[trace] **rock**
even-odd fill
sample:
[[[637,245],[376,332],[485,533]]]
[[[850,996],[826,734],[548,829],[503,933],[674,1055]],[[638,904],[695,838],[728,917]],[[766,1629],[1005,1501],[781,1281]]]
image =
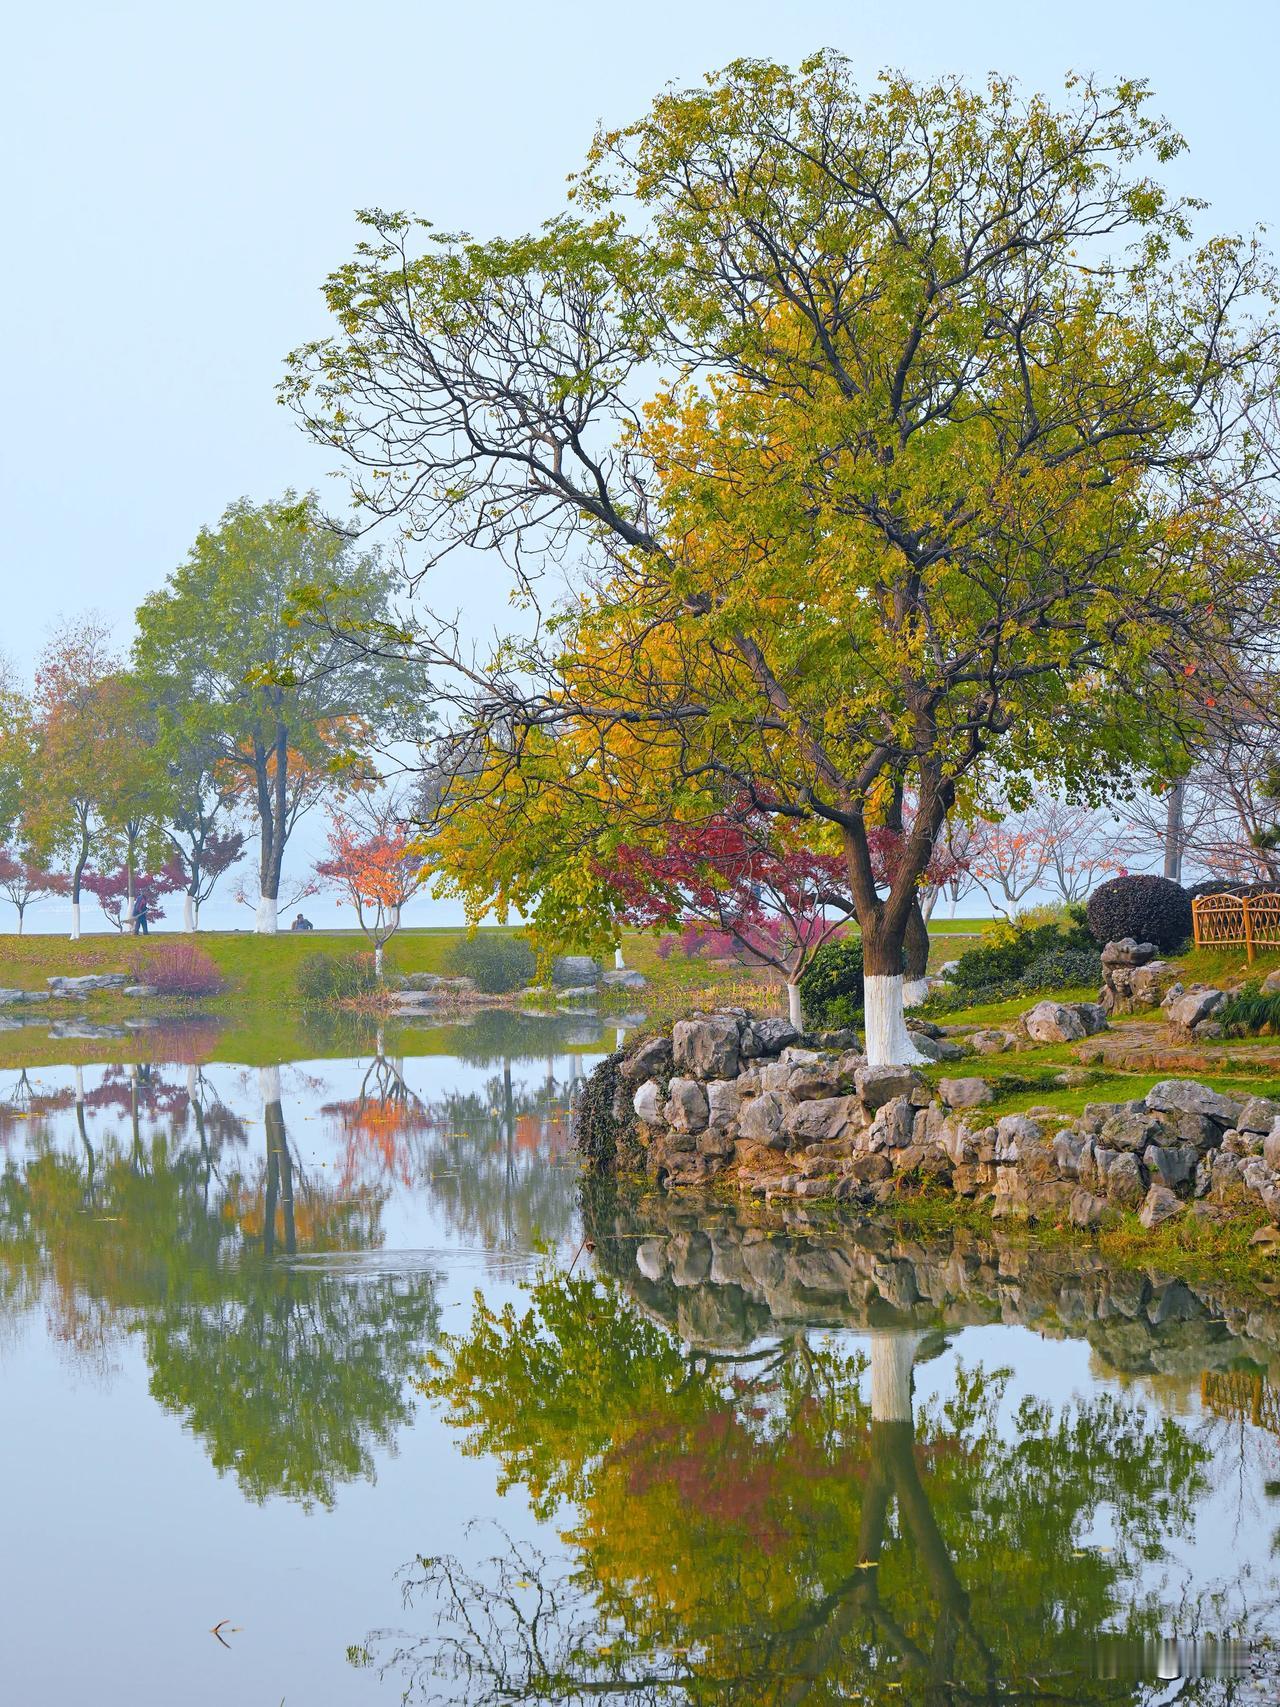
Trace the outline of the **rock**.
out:
[[[123,973],[100,973],[71,976],[59,975],[48,977],[46,981],[55,995],[77,995],[115,988],[122,988],[131,982],[130,975]]]
[[[848,1096],[837,1096],[803,1102],[786,1114],[783,1121],[783,1130],[791,1138],[809,1143],[816,1142],[829,1142],[843,1136],[853,1127],[859,1127],[863,1120],[862,1109],[856,1098]]]
[[[1143,1100],[1147,1109],[1159,1112],[1178,1112],[1206,1116],[1225,1128],[1236,1124],[1241,1110],[1240,1103],[1193,1080],[1170,1079],[1159,1082],[1149,1090]]]
[[[1270,1254],[1274,1254],[1280,1247],[1280,1227],[1273,1225],[1269,1225],[1257,1229],[1251,1237],[1249,1242],[1251,1247],[1258,1247]]]
[[[1252,1097],[1244,1105],[1235,1123],[1241,1131],[1262,1134],[1270,1134],[1280,1116],[1280,1103],[1261,1097]]]
[[[1144,965],[1155,957],[1158,945],[1147,942],[1140,943],[1130,936],[1108,942],[1101,951],[1101,959],[1104,967],[1120,966],[1137,968]]]
[[[1105,1216],[1108,1208],[1106,1200],[1091,1193],[1083,1187],[1077,1187],[1071,1194],[1068,1207],[1069,1216],[1072,1224],[1079,1228],[1086,1229],[1096,1228]]]
[[[441,975],[425,972],[415,972],[398,976],[392,980],[392,988],[400,992],[432,992],[442,981]]]
[[[125,997],[138,998],[150,998],[160,995],[158,987],[146,984],[137,984],[124,987],[122,993]]]
[[[668,1077],[673,1069],[673,1053],[670,1040],[664,1037],[655,1037],[644,1041],[622,1065],[622,1075],[632,1082],[642,1079]]]
[[[616,968],[602,972],[599,981],[602,987],[641,990],[648,988],[648,980],[642,972],[632,968]]]
[[[706,1129],[709,1117],[708,1097],[704,1086],[694,1078],[676,1076],[669,1083],[669,1097],[664,1113],[668,1124],[677,1132],[696,1133]]]
[[[636,1266],[642,1276],[651,1282],[658,1283],[666,1279],[668,1268],[666,1250],[666,1240],[651,1238],[641,1241],[636,1248]]]
[[[1130,1152],[1117,1154],[1106,1175],[1106,1194],[1109,1201],[1125,1208],[1136,1209],[1147,1194],[1147,1184],[1137,1157]]]
[[[1044,1136],[1043,1129],[1039,1122],[1024,1113],[1004,1116],[996,1123],[995,1160],[1002,1163],[1012,1163],[1019,1159],[1020,1145],[1041,1140]]]
[[[1157,960],[1132,970],[1125,981],[1127,985],[1127,994],[1132,1005],[1138,1007],[1155,1007],[1160,1004],[1166,991],[1168,981],[1173,977],[1174,969],[1168,962]]]
[[[1158,1175],[1161,1184],[1175,1192],[1194,1183],[1198,1159],[1196,1150],[1191,1145],[1170,1145],[1154,1143],[1147,1146],[1142,1155],[1142,1161],[1152,1179]]]
[[[988,1055],[1006,1052],[1016,1047],[1017,1039],[1012,1033],[1001,1029],[980,1029],[968,1035],[968,1042],[971,1050],[977,1055]]]
[[[1068,1178],[1079,1179],[1086,1165],[1092,1163],[1092,1149],[1089,1139],[1068,1129],[1064,1129],[1056,1134],[1052,1142],[1054,1158],[1059,1171]]]
[[[736,1019],[728,1015],[718,1014],[675,1022],[673,1030],[673,1052],[676,1070],[701,1080],[736,1078],[739,1068],[739,1033]]]
[[[727,1128],[737,1120],[742,1100],[739,1080],[711,1080],[706,1087],[710,1125],[719,1128]]]
[[[1092,1036],[1108,1028],[1107,1012],[1101,1003],[1093,1002],[1080,1002],[1071,1005],[1084,1026],[1087,1036]]]
[[[961,1045],[944,1038],[936,1038],[921,1032],[912,1032],[912,1039],[919,1053],[931,1061],[938,1062],[959,1060],[965,1057],[966,1051]]]
[[[856,1155],[841,1163],[840,1168],[841,1173],[861,1183],[872,1183],[888,1178],[892,1172],[892,1165],[887,1155],[882,1152],[869,1152]]]
[[[1270,1166],[1280,1169],[1280,1124],[1265,1137],[1263,1144],[1263,1157]]]
[[[744,1057],[768,1056],[777,1055],[787,1046],[798,1041],[802,1034],[797,1026],[788,1020],[776,1017],[753,1020],[742,1031],[741,1052]]]
[[[1027,1035],[1036,1043],[1062,1043],[1082,1040],[1088,1034],[1084,1022],[1074,1007],[1046,1000],[1039,1003],[1022,1016],[1020,1022]]]
[[[555,998],[558,1002],[596,998],[599,993],[597,986],[593,984],[585,984],[561,988],[556,991]]]
[[[1098,1136],[1101,1143],[1108,1148],[1119,1151],[1129,1151],[1140,1155],[1149,1144],[1159,1143],[1169,1136],[1169,1128],[1158,1116],[1147,1113],[1122,1113],[1113,1116],[1104,1123]]]
[[[696,1230],[674,1234],[666,1246],[672,1282],[678,1287],[699,1286],[708,1279],[711,1267],[712,1249],[710,1240],[705,1232]]]
[[[796,1102],[823,1098],[829,1098],[838,1094],[840,1088],[837,1082],[834,1061],[821,1059],[811,1063],[804,1063],[789,1070],[785,1087],[787,1094]]]
[[[1268,973],[1261,983],[1261,992],[1267,995],[1280,994],[1280,968]]]
[[[915,1090],[925,1087],[925,1082],[920,1074],[905,1066],[881,1065],[860,1067],[854,1077],[858,1096],[868,1110],[874,1112],[896,1098],[908,1096]]]
[[[658,1126],[663,1124],[665,1100],[661,1087],[656,1080],[649,1079],[639,1087],[633,1096],[633,1108],[636,1115],[647,1126]]]
[[[1152,1184],[1142,1202],[1138,1214],[1141,1224],[1150,1231],[1182,1213],[1185,1207],[1172,1190],[1161,1184]]]
[[[787,1111],[782,1097],[778,1092],[767,1091],[743,1104],[738,1119],[739,1138],[763,1143],[775,1148],[782,1147],[784,1141],[782,1130],[784,1117]]]
[[[557,988],[589,985],[594,986],[600,981],[602,973],[601,963],[592,957],[580,955],[562,955],[554,958],[551,969],[552,981]]]
[[[1183,1037],[1191,1037],[1199,1026],[1208,1021],[1213,1013],[1226,999],[1226,993],[1222,990],[1201,988],[1189,991],[1180,995],[1167,997],[1162,1004],[1162,1009],[1174,1034]]]
[[[699,1155],[713,1161],[729,1161],[734,1155],[736,1147],[734,1138],[727,1132],[712,1126],[697,1139],[697,1150]]]
[[[912,1140],[916,1111],[909,1096],[899,1096],[882,1105],[877,1111],[865,1140],[866,1147],[872,1150],[905,1148]]]
[[[938,1081],[937,1090],[942,1102],[952,1108],[970,1108],[987,1104],[994,1100],[994,1090],[986,1080],[975,1077],[953,1079],[944,1077]]]

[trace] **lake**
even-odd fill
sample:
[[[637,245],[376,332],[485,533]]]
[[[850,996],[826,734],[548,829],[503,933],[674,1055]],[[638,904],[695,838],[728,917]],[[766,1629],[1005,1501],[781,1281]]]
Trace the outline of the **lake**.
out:
[[[0,1641],[7,1700],[123,1707],[400,1702],[869,1703],[1274,1701],[1271,1645],[1280,1628],[1280,1308],[1068,1253],[960,1233],[916,1241],[852,1217],[629,1192],[582,1179],[565,1118],[573,1086],[616,1041],[586,1016],[535,1023],[493,1014],[439,1035],[440,1054],[398,1054],[395,1034],[276,1067],[218,1061],[209,1037],[156,1039],[151,1060],[52,1065],[0,1072],[0,1423],[5,1465]]]

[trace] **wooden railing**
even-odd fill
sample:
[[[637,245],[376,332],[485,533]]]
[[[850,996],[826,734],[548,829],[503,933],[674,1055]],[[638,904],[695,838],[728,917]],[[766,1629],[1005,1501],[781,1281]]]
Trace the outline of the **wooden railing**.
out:
[[[1250,962],[1258,949],[1280,949],[1280,894],[1265,894],[1249,897],[1223,893],[1197,897],[1192,904],[1195,947],[1245,946]]]
[[[1218,1415],[1248,1420],[1254,1425],[1280,1435],[1280,1396],[1263,1375],[1245,1371],[1204,1372],[1201,1377],[1201,1398],[1206,1407]]]

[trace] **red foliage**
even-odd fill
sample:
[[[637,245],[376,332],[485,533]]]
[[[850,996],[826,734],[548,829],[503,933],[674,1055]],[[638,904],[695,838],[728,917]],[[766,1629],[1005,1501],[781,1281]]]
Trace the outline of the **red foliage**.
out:
[[[64,874],[49,870],[15,855],[6,849],[0,847],[0,891],[14,906],[18,913],[20,935],[27,906],[48,896],[64,896],[70,893],[70,879]]]
[[[123,931],[129,924],[129,875],[125,867],[109,873],[85,872],[81,886],[96,896],[104,914],[117,930]],[[177,859],[168,862],[159,872],[152,874],[136,873],[133,880],[134,894],[145,898],[148,910],[148,922],[154,922],[164,916],[159,904],[160,897],[186,889],[185,877]]]
[[[138,981],[154,986],[162,995],[195,998],[217,995],[226,985],[215,963],[207,953],[188,938],[166,942],[148,954],[135,956],[132,969]]]

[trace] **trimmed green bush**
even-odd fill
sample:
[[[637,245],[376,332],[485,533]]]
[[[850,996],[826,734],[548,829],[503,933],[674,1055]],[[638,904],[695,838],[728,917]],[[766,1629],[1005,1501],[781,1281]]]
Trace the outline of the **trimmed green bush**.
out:
[[[1020,988],[1029,993],[1033,993],[1101,984],[1103,971],[1100,953],[1094,948],[1076,948],[1065,946],[1052,948],[1032,961],[1018,980]]]
[[[840,1029],[855,1024],[861,1019],[864,1003],[864,973],[862,943],[859,937],[850,936],[826,942],[816,953],[798,981],[806,1024],[816,1030]]]
[[[1157,875],[1132,875],[1112,879],[1094,891],[1087,904],[1088,925],[1098,945],[1127,937],[1153,943],[1166,952],[1175,950],[1192,935],[1192,915],[1191,898],[1181,884]]]
[[[536,970],[536,957],[524,938],[505,931],[490,930],[462,937],[451,948],[447,957],[447,970],[453,975],[471,978],[479,990],[487,994],[504,994],[525,988],[532,983]]]
[[[1014,985],[1038,962],[1062,953],[1083,951],[1095,957],[1097,952],[1088,929],[1077,918],[1069,916],[1063,923],[1053,922],[989,933],[995,940],[982,942],[964,952],[950,975],[950,982],[957,989],[973,992],[997,986]],[[1099,960],[1097,972],[1080,982],[1097,982],[1101,970]]]
[[[296,973],[296,986],[301,1000],[308,1005],[324,1005],[355,998],[372,993],[377,986],[374,957],[370,952],[339,956],[316,952],[299,961]]]

